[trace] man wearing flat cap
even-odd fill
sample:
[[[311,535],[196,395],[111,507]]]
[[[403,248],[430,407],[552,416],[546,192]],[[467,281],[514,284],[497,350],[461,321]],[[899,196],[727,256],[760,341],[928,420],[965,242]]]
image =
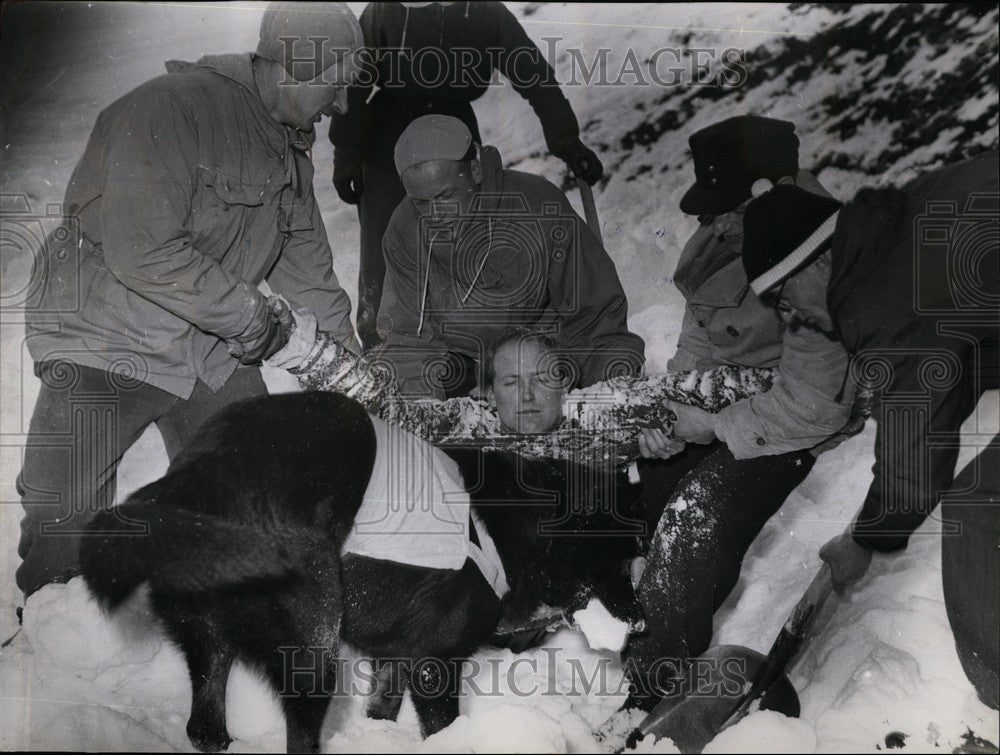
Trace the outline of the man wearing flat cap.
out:
[[[381,243],[392,213],[406,195],[393,161],[394,144],[409,124],[425,114],[453,115],[467,126],[476,141],[482,143],[473,104],[503,75],[514,90],[529,103],[541,126],[549,151],[567,164],[574,174],[592,185],[602,177],[603,168],[597,155],[581,142],[578,121],[548,62],[504,2],[369,2],[359,18],[372,59],[365,68],[368,81],[349,92],[349,112],[331,117],[330,138],[334,146],[334,185],[341,200],[358,206],[361,229],[361,244],[357,320],[359,335],[367,350],[381,341],[375,325],[384,286],[385,268]]]
[[[402,392],[413,397],[441,397],[466,393],[476,385],[476,366],[487,346],[511,326],[524,325],[547,329],[559,336],[578,369],[570,382],[587,386],[616,374],[639,372],[644,360],[644,341],[627,329],[627,301],[614,265],[598,239],[572,209],[564,193],[544,178],[503,168],[497,149],[477,144],[465,123],[449,115],[425,115],[409,125],[396,144],[394,159],[408,196],[394,211],[383,241],[388,283],[379,316],[379,328],[387,335],[381,353],[391,364]]]
[[[207,417],[227,404],[267,392],[257,365],[266,357],[293,367],[295,354],[284,354],[287,336],[257,285],[264,280],[294,307],[314,311],[322,327],[349,344],[357,342],[350,322],[350,303],[333,270],[331,250],[312,188],[313,167],[309,157],[315,123],[325,114],[344,109],[362,38],[357,20],[343,4],[280,3],[265,9],[257,53],[207,56],[195,63],[169,62],[165,74],[124,95],[100,114],[86,149],[71,178],[64,200],[68,221],[50,235],[36,269],[44,274],[44,284],[29,308],[27,343],[41,383],[18,485],[24,507],[16,581],[26,596],[49,582],[63,582],[78,574],[78,537],[96,512],[114,504],[116,470],[121,457],[151,423],[156,422],[172,459]],[[108,416],[79,411],[79,401],[100,399],[108,408]]]
[[[625,651],[628,669],[635,669],[632,705],[652,706],[672,681],[645,677],[659,658],[687,659],[705,652],[713,634],[713,614],[736,584],[745,553],[767,521],[812,469],[819,446],[843,428],[850,418],[855,388],[848,378],[848,354],[838,342],[765,306],[749,287],[742,260],[743,212],[755,186],[776,183],[798,186],[811,196],[827,196],[817,181],[798,166],[799,141],[790,122],[746,114],[714,124],[690,136],[696,181],[680,201],[683,212],[699,216],[700,226],[684,248],[673,277],[687,303],[676,353],[668,363],[670,371],[705,370],[722,365],[780,369],[780,377],[772,391],[738,402],[716,414],[671,402],[678,419],[672,438],[645,436],[644,456],[658,458],[638,465],[643,487],[640,501],[653,532],[649,545],[648,564],[636,591],[649,621],[647,634],[631,638]]]

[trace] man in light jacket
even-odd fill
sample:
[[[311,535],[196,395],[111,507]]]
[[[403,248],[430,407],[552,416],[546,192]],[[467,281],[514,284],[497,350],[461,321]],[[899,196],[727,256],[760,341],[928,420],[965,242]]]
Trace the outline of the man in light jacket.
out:
[[[392,366],[401,391],[407,396],[440,398],[465,393],[476,385],[477,366],[489,344],[510,327],[522,325],[551,330],[559,337],[578,370],[569,386],[589,385],[619,373],[637,374],[644,361],[644,341],[628,330],[626,298],[614,264],[595,235],[575,213],[563,192],[544,178],[503,168],[497,150],[476,144],[467,126],[456,117],[428,114],[411,123],[395,145],[395,161],[408,195],[394,212],[383,241],[388,282],[378,321],[387,338],[380,352]]]
[[[331,251],[312,189],[313,168],[308,151],[320,116],[346,108],[346,89],[357,71],[355,56],[363,44],[358,21],[344,5],[332,2],[322,9],[277,3],[265,10],[256,54],[208,56],[195,63],[167,63],[168,73],[142,85],[110,105],[99,116],[85,152],[73,174],[66,193],[67,221],[49,237],[36,269],[45,282],[29,309],[26,341],[42,384],[31,422],[18,486],[25,512],[21,527],[17,584],[27,596],[49,582],[63,582],[78,574],[78,536],[96,512],[114,504],[117,463],[150,423],[156,422],[172,459],[208,415],[227,404],[267,392],[257,366],[264,358],[280,357],[287,337],[257,286],[263,280],[296,307],[314,312],[323,328],[354,344],[349,300],[333,272]]]
[[[630,637],[623,660],[634,686],[627,705],[651,708],[661,696],[679,693],[676,680],[684,675],[683,663],[707,650],[713,631],[713,615],[737,582],[744,555],[764,525],[808,474],[816,460],[814,449],[842,428],[850,417],[854,390],[848,378],[848,354],[838,342],[792,321],[761,302],[750,288],[742,265],[743,213],[756,182],[763,179],[799,186],[817,195],[827,195],[815,179],[798,166],[798,142],[792,122],[754,116],[739,116],[709,126],[689,138],[697,181],[680,202],[683,212],[699,215],[700,227],[684,248],[673,278],[687,302],[677,352],[667,365],[671,371],[704,370],[721,365],[781,369],[773,390],[733,404],[715,415],[672,402],[678,418],[673,438],[645,436],[643,454],[668,460],[640,463],[641,505],[653,533],[637,594],[648,619],[646,634]],[[705,416],[713,420],[710,432],[700,422]]]

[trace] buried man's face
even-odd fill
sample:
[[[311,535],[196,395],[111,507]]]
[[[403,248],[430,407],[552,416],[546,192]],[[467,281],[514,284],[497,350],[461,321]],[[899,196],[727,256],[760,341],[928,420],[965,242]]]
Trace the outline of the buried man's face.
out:
[[[503,345],[494,356],[495,377],[490,390],[490,397],[495,401],[499,418],[505,430],[520,433],[534,434],[547,432],[555,428],[562,419],[562,404],[565,382],[558,369],[558,362],[544,345],[530,341],[520,342],[516,340]]]

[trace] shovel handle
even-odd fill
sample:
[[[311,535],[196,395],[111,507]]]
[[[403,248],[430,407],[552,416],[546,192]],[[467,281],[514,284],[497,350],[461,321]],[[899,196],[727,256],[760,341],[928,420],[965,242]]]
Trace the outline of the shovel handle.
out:
[[[586,220],[587,224],[600,241],[603,243],[602,233],[592,189],[590,185],[580,177],[576,177],[576,182],[580,192]]]
[[[800,600],[793,609],[784,626],[784,630],[792,635],[800,638],[806,634],[812,625],[812,621],[833,589],[832,571],[829,565],[825,563],[814,578]]]
[[[754,679],[750,688],[721,728],[726,728],[744,717],[753,702],[764,695],[783,675],[789,663],[798,653],[803,639],[810,629],[824,602],[833,590],[832,571],[828,563],[823,565],[790,614],[769,652],[764,666]]]

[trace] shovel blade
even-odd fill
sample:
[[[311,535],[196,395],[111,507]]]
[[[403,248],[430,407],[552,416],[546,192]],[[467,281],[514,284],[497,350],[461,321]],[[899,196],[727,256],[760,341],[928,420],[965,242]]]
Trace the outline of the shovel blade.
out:
[[[744,700],[754,679],[766,663],[766,657],[758,652],[742,646],[725,645],[712,648],[693,662],[693,677],[685,696],[664,699],[639,725],[638,739],[652,733],[657,739],[669,737],[682,753],[698,753],[725,728],[736,721],[730,719]],[[798,717],[800,710],[797,694],[786,676],[783,675],[760,696],[760,709],[778,711],[789,717]]]

